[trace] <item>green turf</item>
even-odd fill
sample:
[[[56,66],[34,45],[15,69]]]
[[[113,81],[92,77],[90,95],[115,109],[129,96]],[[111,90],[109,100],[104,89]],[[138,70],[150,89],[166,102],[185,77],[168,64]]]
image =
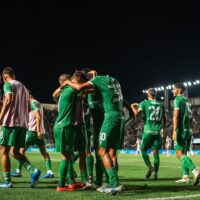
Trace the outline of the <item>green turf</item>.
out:
[[[60,155],[56,153],[51,153],[53,169],[55,171],[56,177],[55,179],[47,179],[49,180],[40,179],[40,181],[35,189],[29,188],[29,175],[25,169],[23,169],[23,178],[12,178],[15,188],[9,189],[0,189],[0,200],[21,200],[46,199],[50,200],[57,199],[55,200],[70,199],[79,199],[83,200],[90,199],[121,199],[125,200],[130,199],[141,199],[161,197],[170,197],[182,195],[182,196],[189,195],[200,194],[200,186],[193,186],[191,177],[191,183],[187,184],[182,184],[174,183],[174,180],[180,178],[182,174],[179,161],[174,157],[176,156],[166,157],[165,155],[161,155],[161,163],[160,167],[159,178],[157,181],[145,179],[146,168],[143,163],[141,156],[130,155],[126,155],[120,154],[119,157],[120,168],[119,172],[121,183],[125,186],[125,190],[123,193],[113,196],[108,195],[99,193],[95,191],[82,191],[82,190],[70,193],[68,192],[56,193],[57,178],[57,174],[60,157]],[[43,159],[40,154],[36,153],[28,153],[27,155],[34,165],[41,169],[44,175],[45,171],[45,167]],[[200,164],[200,156],[195,156],[193,159],[196,165],[199,166]],[[12,159],[12,170],[16,165],[16,161]],[[3,180],[2,175],[1,173],[0,179],[1,183]],[[196,198],[197,199],[200,199],[200,197]],[[191,199],[195,199],[195,198],[188,198]],[[77,163],[76,168],[77,170]]]

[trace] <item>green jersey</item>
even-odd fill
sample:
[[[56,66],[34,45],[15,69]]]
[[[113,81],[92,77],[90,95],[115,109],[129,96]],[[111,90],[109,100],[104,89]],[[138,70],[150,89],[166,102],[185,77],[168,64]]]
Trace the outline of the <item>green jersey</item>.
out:
[[[178,123],[178,131],[182,132],[181,133],[186,131],[187,133],[187,131],[191,132],[192,131],[191,128],[191,124],[192,114],[191,105],[186,97],[185,97],[181,95],[179,96],[177,96],[174,101],[174,109],[179,109],[180,111],[180,113]]]
[[[55,126],[59,128],[68,127],[66,126],[73,125],[74,121],[75,107],[76,103],[77,91],[76,91],[70,87],[67,87],[66,85],[66,87],[62,89],[59,99],[58,106],[58,115],[56,119]]]
[[[163,114],[165,114],[165,112],[164,107],[162,103],[154,99],[155,100],[144,100],[144,101],[140,103],[139,108],[140,109],[143,111],[144,131],[145,134],[157,135],[160,134],[161,128],[162,128],[162,124]]]
[[[105,115],[112,117],[121,116],[123,113],[123,97],[120,84],[119,83],[115,78],[107,76],[98,76],[96,77],[90,81],[99,91],[101,95],[103,107]]]

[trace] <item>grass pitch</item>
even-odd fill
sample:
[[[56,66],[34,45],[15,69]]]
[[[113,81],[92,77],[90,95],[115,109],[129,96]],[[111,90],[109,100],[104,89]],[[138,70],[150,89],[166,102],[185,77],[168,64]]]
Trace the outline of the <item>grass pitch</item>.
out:
[[[15,188],[7,189],[0,189],[0,200],[33,200],[38,199],[58,200],[75,199],[85,200],[94,199],[121,199],[126,200],[131,199],[152,199],[159,198],[168,199],[177,198],[177,196],[183,196],[178,198],[181,199],[188,197],[188,199],[200,199],[200,185],[197,186],[193,186],[193,179],[191,173],[191,182],[188,184],[175,183],[174,181],[182,176],[182,173],[178,159],[173,155],[166,157],[166,155],[160,155],[160,164],[159,179],[155,181],[156,180],[146,180],[145,177],[146,171],[147,169],[144,164],[141,156],[119,154],[119,161],[120,167],[119,174],[121,183],[125,186],[125,191],[119,194],[112,196],[104,194],[94,191],[88,191],[64,192],[60,193],[56,192],[57,179],[57,173],[60,159],[60,155],[56,153],[51,153],[52,162],[52,166],[56,176],[54,179],[41,179],[36,188],[32,189],[30,187],[30,177],[28,172],[23,168],[23,178],[13,178],[12,180]],[[43,157],[38,153],[27,153],[27,155],[30,160],[34,165],[42,170],[42,175],[46,173]],[[195,156],[193,159],[194,162],[199,168],[200,164],[200,156]],[[16,161],[12,159],[12,170],[14,170],[16,166]],[[2,182],[4,177],[0,173],[0,182]],[[77,172],[79,172],[77,163],[75,167]],[[152,155],[151,158],[152,161]]]

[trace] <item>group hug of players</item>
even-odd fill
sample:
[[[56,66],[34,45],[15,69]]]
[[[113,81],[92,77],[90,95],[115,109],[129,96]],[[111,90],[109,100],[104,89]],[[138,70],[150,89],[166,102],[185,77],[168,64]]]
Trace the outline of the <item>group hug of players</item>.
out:
[[[53,96],[58,104],[58,114],[53,129],[56,147],[56,149],[61,155],[61,159],[58,172],[58,179],[57,192],[72,191],[79,189],[95,189],[99,192],[110,194],[121,193],[124,189],[123,185],[119,182],[118,171],[117,150],[123,149],[123,143],[125,122],[123,110],[124,101],[120,84],[115,78],[108,76],[98,76],[96,71],[88,69],[83,69],[74,72],[72,76],[63,73],[59,78],[60,87],[54,91]],[[0,133],[1,158],[3,174],[5,182],[0,184],[0,188],[12,188],[11,176],[17,177],[22,176],[22,165],[30,172],[30,178],[31,188],[35,187],[41,174],[40,170],[32,165],[25,155],[26,149],[32,145],[37,145],[45,160],[47,172],[42,178],[53,178],[54,176],[51,166],[51,162],[50,157],[45,147],[44,134],[43,111],[41,105],[33,96],[22,83],[16,80],[14,72],[11,67],[5,67],[2,72],[4,96],[3,103],[0,114],[0,122],[2,127]],[[161,146],[161,137],[160,132],[165,126],[165,113],[163,104],[156,99],[156,93],[155,89],[151,88],[147,92],[147,99],[139,104],[135,103],[131,104],[130,109],[136,116],[142,113],[144,124],[141,147],[142,156],[148,169],[147,171],[146,178],[150,178],[152,174],[154,179],[158,179],[159,161],[159,150]],[[191,137],[191,105],[183,95],[184,89],[184,84],[175,84],[172,91],[175,98],[174,102],[173,133],[172,137],[175,145],[176,155],[180,160],[183,171],[183,178],[177,181],[185,183],[189,181],[189,170],[194,174],[194,185],[199,184],[200,173],[186,153],[190,145]],[[95,154],[96,160],[95,166],[96,172],[96,180],[93,179],[93,166],[94,160],[90,151],[90,139],[91,129],[93,133]],[[78,156],[81,179],[81,183],[75,180],[74,162]],[[11,167],[9,155],[12,155],[18,162],[16,171],[11,173]],[[151,163],[147,151],[150,147],[153,151],[154,161],[154,167]],[[106,183],[103,185],[103,173],[106,178]],[[92,129],[90,126],[92,120]]]

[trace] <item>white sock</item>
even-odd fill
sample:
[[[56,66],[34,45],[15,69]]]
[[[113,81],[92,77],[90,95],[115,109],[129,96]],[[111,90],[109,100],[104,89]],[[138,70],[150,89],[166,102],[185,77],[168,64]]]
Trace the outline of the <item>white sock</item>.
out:
[[[53,174],[53,171],[51,170],[47,170],[48,175],[49,174]]]

